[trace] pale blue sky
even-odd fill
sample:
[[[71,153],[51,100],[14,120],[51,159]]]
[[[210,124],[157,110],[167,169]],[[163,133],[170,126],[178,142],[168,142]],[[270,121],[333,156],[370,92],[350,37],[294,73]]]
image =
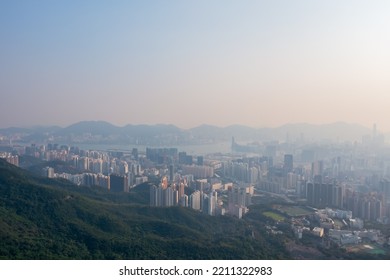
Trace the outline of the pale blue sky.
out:
[[[38,1],[0,0],[0,127],[39,125],[68,125],[83,120],[104,120],[117,125],[171,123],[183,128],[193,127],[205,123],[222,126],[241,124],[257,127],[280,125],[293,122],[324,123],[342,121],[370,126],[376,122],[379,130],[390,131],[390,1],[134,1]]]

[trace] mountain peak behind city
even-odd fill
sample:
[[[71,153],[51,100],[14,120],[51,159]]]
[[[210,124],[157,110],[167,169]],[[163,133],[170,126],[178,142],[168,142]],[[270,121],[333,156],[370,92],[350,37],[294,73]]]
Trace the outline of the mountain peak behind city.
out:
[[[361,125],[342,122],[324,124],[294,123],[287,124],[277,127],[269,127],[255,128],[238,124],[221,127],[207,124],[203,124],[189,129],[183,129],[171,124],[157,124],[153,125],[139,124],[128,124],[124,126],[117,126],[105,121],[81,121],[65,127],[53,126],[44,127],[44,126],[26,128],[20,127],[12,127],[0,129],[0,134],[6,135],[19,134],[32,140],[35,138],[41,139],[43,135],[55,137],[66,137],[70,138],[88,134],[92,136],[98,136],[102,138],[110,138],[112,142],[124,142],[128,139],[135,138],[154,138],[158,137],[162,138],[171,137],[185,142],[190,140],[193,141],[198,139],[202,144],[206,138],[215,142],[230,141],[232,137],[242,141],[270,141],[274,140],[283,141],[293,141],[300,140],[319,141],[323,140],[338,141],[360,141],[364,135],[372,135],[374,130]]]

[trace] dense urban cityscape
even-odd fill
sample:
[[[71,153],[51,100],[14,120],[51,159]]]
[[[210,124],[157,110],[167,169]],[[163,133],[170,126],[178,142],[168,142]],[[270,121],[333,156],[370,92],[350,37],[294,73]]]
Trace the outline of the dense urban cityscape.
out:
[[[128,1],[19,0],[0,3],[0,278],[7,279],[106,279],[147,277],[152,280],[166,277],[208,279],[214,275],[237,279],[257,277],[280,279],[295,277],[304,280],[334,274],[339,278],[365,278],[385,274],[390,254],[390,35],[390,1],[329,0],[325,1],[202,0]],[[376,260],[363,263],[355,260]]]
[[[78,186],[96,186],[114,193],[131,193],[136,186],[147,183],[149,187],[149,207],[186,207],[210,216],[228,215],[240,219],[251,211],[252,206],[267,204],[270,208],[261,214],[273,221],[266,228],[273,235],[294,235],[296,240],[314,239],[315,244],[327,247],[337,246],[353,251],[379,252],[379,256],[387,252],[390,241],[388,226],[390,222],[390,156],[388,146],[383,135],[378,133],[375,124],[370,135],[362,135],[361,141],[347,142],[310,142],[303,139],[275,141],[240,144],[232,137],[229,152],[224,153],[218,152],[199,155],[187,153],[179,147],[145,147],[140,143],[122,150],[104,150],[82,149],[75,145],[53,142],[52,135],[46,135],[48,143],[22,143],[20,135],[9,133],[0,135],[1,149],[0,157],[12,164],[28,169],[34,159],[48,163],[38,171],[44,177],[65,179]],[[92,135],[87,134],[83,136],[87,142]]]

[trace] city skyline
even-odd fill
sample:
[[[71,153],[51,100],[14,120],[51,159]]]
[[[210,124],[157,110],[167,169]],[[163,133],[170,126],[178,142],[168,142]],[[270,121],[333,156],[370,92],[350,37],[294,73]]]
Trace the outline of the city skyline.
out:
[[[57,125],[64,127],[83,120],[103,120],[119,126],[130,124],[173,124],[181,128],[192,128],[205,123],[222,127],[237,124],[253,127],[276,127],[289,123],[327,124],[337,122],[357,123],[369,128],[375,124],[383,132],[390,132],[388,105],[390,89],[388,78],[390,73],[390,39],[387,33],[390,27],[390,4],[386,1],[328,1],[324,2],[300,1],[243,1],[186,1],[120,1],[113,3],[106,1],[37,1],[0,2],[0,123],[0,128],[16,126]]]

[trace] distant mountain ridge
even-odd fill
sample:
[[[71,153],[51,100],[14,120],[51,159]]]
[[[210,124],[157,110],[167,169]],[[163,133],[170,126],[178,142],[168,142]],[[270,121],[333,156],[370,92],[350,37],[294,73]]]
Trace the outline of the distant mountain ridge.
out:
[[[109,134],[123,134],[123,133],[139,135],[150,135],[164,133],[178,133],[183,130],[173,125],[166,124],[146,125],[143,124],[139,125],[134,125],[130,124],[120,127],[104,121],[83,121],[71,125],[62,129],[59,133],[66,134],[72,133],[75,134],[81,134],[86,133],[106,135]]]
[[[230,141],[232,137],[244,141],[265,141],[276,140],[283,141],[287,139],[303,139],[316,141],[325,139],[329,140],[346,141],[360,141],[364,135],[368,135],[372,134],[372,130],[361,125],[339,122],[319,125],[304,123],[288,124],[273,128],[254,128],[242,125],[233,125],[222,127],[204,124],[190,129],[183,129],[171,124],[143,125],[134,125],[130,124],[123,126],[117,126],[105,121],[82,121],[63,128],[55,126],[50,127],[28,128],[6,128],[0,129],[0,134],[9,135],[18,133],[29,137],[25,138],[31,140],[35,137],[40,139],[48,135],[56,137],[68,137],[67,140],[82,141],[77,139],[84,135],[96,136],[94,140],[118,142],[139,141],[154,142],[162,144],[167,144],[172,140],[182,143],[188,143],[199,140],[200,143],[207,142],[207,138],[216,142],[221,141]]]

